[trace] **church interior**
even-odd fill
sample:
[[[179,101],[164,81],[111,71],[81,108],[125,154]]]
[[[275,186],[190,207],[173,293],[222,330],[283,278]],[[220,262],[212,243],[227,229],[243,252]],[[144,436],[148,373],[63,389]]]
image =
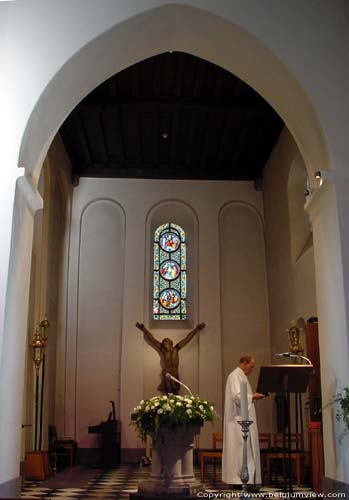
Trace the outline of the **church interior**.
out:
[[[126,417],[141,399],[156,396],[161,367],[159,356],[135,327],[136,320],[144,322],[158,339],[170,336],[176,344],[200,321],[205,321],[207,327],[180,353],[179,376],[195,393],[212,401],[221,417],[225,381],[243,353],[253,353],[258,367],[274,363],[273,354],[289,350],[288,328],[291,320],[317,318],[314,276],[314,260],[311,222],[303,208],[309,183],[306,170],[298,149],[289,132],[275,112],[254,90],[226,71],[204,60],[182,52],[161,54],[130,67],[103,83],[77,106],[62,125],[47,154],[39,183],[44,205],[35,220],[30,293],[30,325],[28,343],[43,311],[49,320],[48,339],[45,349],[45,381],[43,401],[43,448],[47,447],[48,425],[55,425],[60,436],[73,436],[78,444],[79,463],[97,463],[101,437],[88,430],[106,420],[113,400],[121,427],[121,462],[138,461],[143,453],[141,444]],[[187,315],[183,320],[153,319],[153,256],[154,232],[160,225],[171,222],[185,229],[187,245]],[[28,350],[24,422],[35,421],[35,370]],[[275,400],[258,404],[258,424],[260,432],[272,435],[277,432]],[[222,421],[218,416],[214,423],[205,425],[197,444],[200,449],[210,446],[212,433],[222,431]],[[34,428],[26,429],[23,451],[28,451],[32,445]],[[304,430],[311,419],[303,396]],[[124,391],[121,387],[121,373],[131,382]],[[256,388],[259,370],[255,371],[251,382]]]
[[[125,498],[150,473],[152,457],[151,442],[142,442],[131,420],[138,404],[157,395],[168,370],[162,349],[164,338],[181,347],[173,375],[180,377],[179,395],[194,394],[215,406],[214,422],[205,422],[193,444],[195,474],[207,487],[218,491],[227,487],[221,482],[222,436],[226,380],[243,355],[251,355],[257,364],[248,379],[254,392],[260,384],[261,368],[273,365],[305,366],[308,357],[315,368],[303,391],[292,390],[287,405],[270,378],[271,391],[265,399],[255,402],[262,469],[262,491],[335,491],[348,492],[348,441],[330,398],[344,387],[349,371],[348,340],[346,332],[346,277],[347,207],[344,175],[332,182],[330,160],[342,164],[326,145],[326,134],[317,126],[316,114],[290,72],[256,38],[225,19],[218,6],[221,18],[195,6],[150,2],[152,8],[131,15],[81,44],[48,79],[27,119],[17,156],[26,173],[15,184],[10,242],[4,332],[0,339],[0,405],[0,430],[9,429],[4,450],[0,450],[0,498],[28,498],[65,495],[69,498]],[[181,252],[164,247],[160,235],[168,234],[180,241]],[[9,7],[9,19],[19,17],[28,13],[20,0]],[[220,34],[215,42],[201,44],[207,31]],[[285,442],[289,438],[290,469],[285,471]],[[240,42],[231,51],[219,51],[235,39]],[[242,46],[247,54],[251,47],[252,60],[244,59]],[[260,56],[265,73],[255,63]],[[12,389],[17,384],[19,389],[15,399]],[[266,74],[275,67],[274,79]],[[165,26],[172,34],[168,43]],[[152,25],[152,35],[143,27]]]

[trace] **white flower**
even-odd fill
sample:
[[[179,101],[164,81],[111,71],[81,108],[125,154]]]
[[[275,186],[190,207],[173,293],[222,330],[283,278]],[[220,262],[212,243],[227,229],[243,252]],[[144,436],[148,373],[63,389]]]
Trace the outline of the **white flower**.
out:
[[[157,411],[158,414],[162,414],[163,413],[163,409],[161,408],[160,407]]]
[[[145,412],[149,412],[150,408],[148,405],[145,407]]]
[[[190,408],[186,410],[186,412],[189,416],[192,412],[192,411]]]
[[[182,406],[182,403],[178,401],[177,403],[176,401],[176,406]]]
[[[205,410],[204,409],[203,405],[199,405],[199,409],[201,410]]]
[[[155,408],[156,407],[159,406],[159,402],[158,401],[154,403]]]
[[[139,404],[137,407],[137,410],[140,410],[141,408],[141,406]]]
[[[137,407],[133,408],[133,412],[137,412],[137,408],[135,408]]]
[[[144,402],[143,398],[140,402],[140,404],[141,406]]]
[[[212,406],[210,406],[210,410],[213,411],[214,409],[214,407]]]

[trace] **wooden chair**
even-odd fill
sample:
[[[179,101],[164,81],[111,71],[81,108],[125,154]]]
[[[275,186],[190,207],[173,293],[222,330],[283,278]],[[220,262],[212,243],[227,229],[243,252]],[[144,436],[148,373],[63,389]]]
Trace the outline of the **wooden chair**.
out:
[[[262,484],[265,484],[266,468],[266,454],[271,451],[271,434],[269,433],[259,433],[260,459],[261,457],[261,472]]]
[[[299,433],[291,433],[291,450],[290,455],[288,448],[286,451],[286,459],[289,455],[293,464],[295,462],[296,472],[296,476],[297,486],[301,486],[302,474],[302,464],[304,461],[304,442],[303,435]],[[270,484],[271,482],[271,462],[275,460],[282,460],[284,455],[282,445],[283,447],[283,435],[279,433],[274,435],[273,449],[270,451],[265,453],[266,469],[267,476]],[[287,435],[286,437],[286,446],[287,444]]]
[[[216,480],[216,459],[222,459],[222,449],[216,447],[220,442],[221,446],[223,442],[223,433],[219,432],[220,433],[212,433],[212,448],[214,449],[208,450],[202,450],[200,453],[200,473],[201,481],[204,482],[205,470],[205,460],[208,458],[213,458],[213,477],[214,483]]]
[[[49,453],[50,457],[51,467],[54,473],[56,471],[58,462],[66,461],[70,468],[76,463],[77,455],[77,442],[71,437],[66,436],[62,437],[58,437],[57,434],[56,427],[52,425],[49,428]]]

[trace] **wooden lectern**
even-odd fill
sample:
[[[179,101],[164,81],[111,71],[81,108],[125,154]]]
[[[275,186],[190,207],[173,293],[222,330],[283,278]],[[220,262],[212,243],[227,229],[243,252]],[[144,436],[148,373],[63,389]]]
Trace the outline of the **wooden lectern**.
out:
[[[290,393],[302,393],[306,392],[309,383],[309,379],[314,370],[313,365],[293,365],[285,364],[283,365],[276,365],[262,366],[260,370],[257,391],[261,393],[278,393],[285,397],[287,402],[287,416],[288,428],[287,451],[286,448],[286,436],[285,413],[284,406],[282,403],[282,418],[283,450],[283,463],[284,491],[292,491],[291,456],[291,436],[290,413]]]

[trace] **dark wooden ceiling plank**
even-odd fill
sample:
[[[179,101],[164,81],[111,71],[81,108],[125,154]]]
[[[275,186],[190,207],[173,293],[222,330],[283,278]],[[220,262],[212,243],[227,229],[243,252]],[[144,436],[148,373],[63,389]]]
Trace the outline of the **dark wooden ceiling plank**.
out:
[[[77,107],[72,114],[72,125],[74,129],[73,141],[76,142],[76,147],[80,146],[81,157],[81,161],[85,160],[88,164],[92,164],[93,160],[86,134],[84,129],[84,125],[81,119],[80,114]]]
[[[207,166],[208,154],[209,150],[210,138],[210,119],[212,118],[212,114],[210,112],[206,112],[205,114],[205,118],[203,122],[204,123],[204,127],[202,131],[202,140],[201,151],[199,155],[199,160],[200,168],[204,170]]]
[[[167,111],[165,112],[161,110],[159,113],[159,124],[160,136],[158,137],[159,145],[158,157],[159,165],[163,163],[169,163],[170,159],[171,142],[171,138],[173,133],[173,114]],[[163,134],[167,134],[167,137],[164,137]]]
[[[176,155],[177,149],[179,146],[179,112],[174,112],[172,116],[172,132],[168,140],[170,140],[170,163],[171,167],[174,167],[176,163]]]
[[[126,163],[128,161],[139,161],[139,152],[138,129],[138,109],[130,110],[126,110],[122,105],[121,107],[122,134],[125,154]]]
[[[66,121],[61,128],[62,137],[72,161],[74,173],[80,173],[89,164],[88,171],[98,171],[105,177],[107,169],[116,177],[124,177],[208,179],[223,178],[239,179],[250,178],[261,172],[281,130],[282,122],[266,102],[242,81],[225,70],[188,54],[175,52],[155,56],[126,69],[103,83],[87,96]],[[258,124],[264,120],[265,131],[258,128]],[[168,133],[168,140],[162,137],[163,132]]]
[[[185,160],[185,164],[188,168],[192,168],[192,165],[195,140],[197,135],[197,131],[201,123],[201,115],[193,113],[189,111],[190,115],[190,123],[188,129],[188,141],[186,149]]]
[[[140,117],[140,132],[141,150],[141,154],[142,162],[149,163],[153,163],[154,159],[154,117],[151,111],[141,112]]]
[[[237,169],[241,168],[241,165],[244,165],[244,159],[242,156],[242,152],[246,146],[246,137],[248,129],[248,121],[245,115],[241,121],[238,136],[233,153],[231,159],[230,163],[232,167]]]
[[[216,163],[218,167],[223,164],[226,156],[227,144],[231,147],[232,141],[233,118],[233,114],[228,111],[225,113],[223,129],[219,143],[219,147],[217,155]]]
[[[224,74],[221,72],[217,72],[214,89],[213,94],[213,99],[217,100],[221,99],[222,89],[224,78]]]
[[[153,67],[153,96],[160,96],[161,83],[160,79],[161,81],[160,75],[161,71],[160,69],[161,63],[159,59],[155,58],[152,63]]]
[[[98,106],[83,105],[78,109],[83,109],[85,114],[94,113],[96,108],[100,108],[103,109],[121,106],[125,109],[145,111],[154,109],[155,108],[165,111],[187,110],[222,111],[231,111],[242,112],[251,115],[251,119],[254,116],[259,116],[270,115],[270,113],[266,107],[260,107],[256,105],[247,105],[243,101],[238,99],[234,101],[216,101],[204,99],[194,101],[179,99],[160,99],[156,101],[152,99],[132,100],[105,101]]]
[[[99,108],[90,109],[88,113],[83,109],[80,115],[84,130],[89,146],[90,152],[92,156],[93,162],[98,162],[104,163],[107,159],[107,153],[105,149],[104,142],[103,132],[101,128],[101,124],[99,116]]]
[[[154,128],[153,137],[153,145],[154,149],[153,162],[153,167],[157,170],[159,170],[159,159],[160,155],[159,148],[160,138],[159,140],[160,134],[160,128],[159,113],[158,109],[154,109],[156,110],[153,110],[153,130]]]
[[[110,161],[124,161],[125,157],[121,131],[120,118],[119,108],[114,106],[110,109],[106,109],[103,114],[105,137],[109,154]]]
[[[259,159],[261,151],[264,149],[264,143],[265,135],[268,134],[269,117],[263,117],[263,119],[256,123],[256,130],[255,134],[250,136],[250,151],[246,159],[246,165],[250,173],[250,176],[256,179],[261,178],[264,165],[262,165]]]
[[[179,54],[178,59],[178,68],[176,74],[175,87],[174,96],[177,98],[181,97],[182,93],[183,78],[184,79],[185,78],[184,71],[184,56],[183,54]]]
[[[206,65],[204,60],[198,59],[196,66],[197,68],[195,82],[193,92],[193,97],[195,98],[199,98],[202,96],[204,81],[206,70]]]

